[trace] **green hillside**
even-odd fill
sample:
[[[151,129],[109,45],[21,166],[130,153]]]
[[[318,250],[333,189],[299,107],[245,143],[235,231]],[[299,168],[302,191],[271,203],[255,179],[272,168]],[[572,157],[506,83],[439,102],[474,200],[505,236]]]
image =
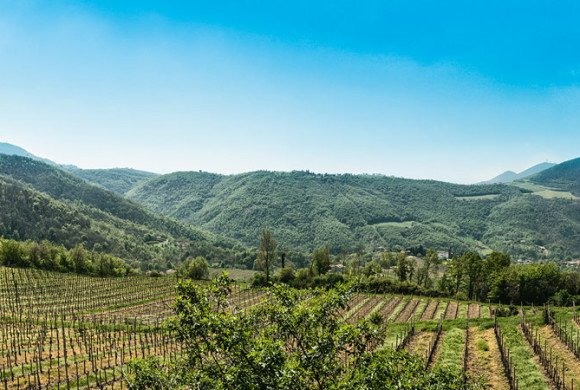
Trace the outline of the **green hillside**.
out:
[[[576,210],[580,204],[575,200],[547,199],[533,195],[531,190],[507,185],[459,185],[434,181],[413,180],[373,175],[325,175],[302,172],[279,173],[261,171],[237,175],[226,176],[200,172],[181,172],[157,177],[143,183],[127,193],[127,197],[145,206],[151,210],[236,239],[249,246],[256,246],[261,228],[269,228],[282,246],[290,249],[308,251],[328,244],[335,253],[345,246],[353,250],[361,245],[368,249],[381,247],[400,249],[420,245],[442,249],[452,248],[459,252],[477,249],[483,252],[493,249],[504,250],[518,257],[537,259],[547,258],[560,259],[580,256],[580,247],[570,239],[580,228],[580,215]]]
[[[570,160],[557,165],[551,168],[541,172],[529,178],[530,181],[534,183],[550,187],[562,191],[569,191],[574,195],[580,197],[580,158]]]
[[[47,240],[70,247],[83,243],[87,249],[103,251],[126,259],[132,266],[146,268],[150,267],[165,268],[169,262],[178,262],[188,255],[203,254],[212,258],[228,258],[234,242],[178,221],[156,215],[140,206],[113,193],[92,185],[59,169],[28,158],[0,155],[0,235],[17,240]]]
[[[70,169],[68,172],[85,180],[90,183],[97,185],[103,188],[121,195],[123,195],[130,190],[139,184],[158,175],[154,173],[125,168],[114,168],[112,169]]]

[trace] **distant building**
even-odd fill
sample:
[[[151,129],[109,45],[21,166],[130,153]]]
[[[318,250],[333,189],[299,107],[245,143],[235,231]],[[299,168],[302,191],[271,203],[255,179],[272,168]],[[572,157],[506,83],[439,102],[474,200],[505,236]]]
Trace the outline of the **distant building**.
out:
[[[331,264],[330,267],[330,271],[332,272],[339,273],[343,273],[345,268],[345,266],[341,264]]]
[[[442,251],[438,250],[437,252],[438,256],[439,259],[443,259],[448,260],[449,258],[449,251]]]

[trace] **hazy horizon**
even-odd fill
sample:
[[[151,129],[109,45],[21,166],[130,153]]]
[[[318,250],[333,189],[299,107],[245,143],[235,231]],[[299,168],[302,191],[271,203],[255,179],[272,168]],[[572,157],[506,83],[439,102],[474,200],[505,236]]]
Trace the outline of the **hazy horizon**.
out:
[[[561,162],[578,157],[577,146],[580,142],[580,27],[575,19],[580,5],[570,1],[546,8],[541,3],[492,1],[483,4],[412,2],[269,2],[219,2],[178,4],[158,1],[129,2],[97,1],[12,2],[0,0],[0,140],[20,146],[41,157],[87,169],[125,167],[160,173],[196,170],[228,174],[261,170],[281,171],[304,170],[325,173],[363,173],[471,184],[490,179],[508,170],[520,172],[541,162]]]

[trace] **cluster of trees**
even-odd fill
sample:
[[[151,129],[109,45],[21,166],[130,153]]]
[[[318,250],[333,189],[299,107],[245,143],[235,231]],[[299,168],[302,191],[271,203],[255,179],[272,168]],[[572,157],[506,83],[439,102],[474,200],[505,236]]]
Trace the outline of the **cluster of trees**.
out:
[[[130,362],[131,371],[130,386],[137,389],[268,389],[328,389],[345,390],[391,388],[404,389],[435,388],[443,390],[482,388],[477,381],[449,368],[426,370],[422,356],[375,347],[384,344],[386,328],[364,320],[355,325],[344,322],[335,314],[345,307],[352,295],[352,286],[338,285],[335,289],[302,291],[279,285],[269,288],[268,302],[252,310],[232,310],[228,300],[232,285],[232,281],[223,275],[207,287],[188,282],[178,284],[179,296],[174,307],[175,313],[171,326],[183,346],[182,359],[165,366],[159,359],[151,358]]]
[[[284,257],[276,250],[276,241],[268,230],[263,230],[256,262],[266,275],[256,274],[253,283],[258,286],[267,285],[271,282],[283,282],[295,287],[331,287],[350,278],[359,278],[359,288],[379,292],[398,292],[443,296],[508,303],[540,304],[551,301],[557,304],[568,304],[580,296],[580,273],[575,271],[563,272],[555,263],[551,262],[528,265],[513,265],[508,254],[494,251],[485,258],[475,252],[466,252],[460,256],[454,255],[443,268],[437,251],[431,248],[425,252],[425,256],[419,259],[403,251],[395,253],[386,250],[379,255],[366,253],[361,246],[354,255],[344,251],[332,257],[328,247],[315,250],[307,267],[296,269],[284,265]],[[343,272],[328,274],[331,261],[337,263],[348,263]],[[385,275],[385,269],[390,269],[391,277]],[[281,267],[278,272],[274,274],[274,266]]]
[[[186,277],[195,280],[201,280],[208,279],[209,275],[209,265],[205,258],[200,256],[194,258],[188,259],[181,264],[178,268],[179,277],[180,276]]]
[[[439,289],[447,294],[459,296],[463,298],[488,300],[507,303],[541,304],[551,300],[557,304],[566,305],[580,293],[580,273],[574,271],[562,272],[555,263],[551,262],[526,265],[511,265],[510,256],[504,253],[493,252],[484,259],[478,254],[469,252],[459,257],[455,256],[448,262],[446,270],[440,282]]]
[[[131,268],[122,260],[110,255],[87,250],[80,245],[75,246],[72,250],[65,249],[64,246],[57,246],[46,241],[38,242],[29,241],[25,242],[19,242],[12,240],[2,239],[0,242],[0,264],[12,267],[32,267],[49,271],[68,272],[98,276],[125,276],[133,272]]]

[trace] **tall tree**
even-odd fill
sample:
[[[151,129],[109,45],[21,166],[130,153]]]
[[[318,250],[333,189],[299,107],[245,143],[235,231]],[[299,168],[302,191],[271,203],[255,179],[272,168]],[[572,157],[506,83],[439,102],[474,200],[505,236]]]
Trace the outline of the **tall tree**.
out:
[[[475,293],[478,289],[483,277],[483,261],[480,255],[472,252],[468,252],[460,257],[460,262],[464,264],[464,268],[468,279],[468,288],[467,293],[469,298],[471,299],[475,297]]]
[[[397,267],[395,271],[396,274],[401,282],[402,282],[406,281],[409,277],[410,269],[410,263],[407,257],[406,253],[402,252],[397,254]]]
[[[281,267],[282,269],[285,268],[285,261],[287,254],[287,252],[283,249],[279,251],[280,259],[281,263]]]
[[[465,271],[464,263],[458,257],[455,253],[452,258],[448,263],[447,268],[448,273],[449,271],[449,277],[454,287],[452,293],[457,294],[462,283]]]
[[[269,284],[270,269],[276,257],[276,246],[277,248],[276,240],[272,236],[269,230],[263,229],[262,231],[258,253],[258,264],[261,269],[265,272],[266,276],[266,280]]]
[[[313,256],[313,262],[318,274],[322,275],[328,272],[330,265],[330,257],[328,245],[322,249],[314,251]]]

